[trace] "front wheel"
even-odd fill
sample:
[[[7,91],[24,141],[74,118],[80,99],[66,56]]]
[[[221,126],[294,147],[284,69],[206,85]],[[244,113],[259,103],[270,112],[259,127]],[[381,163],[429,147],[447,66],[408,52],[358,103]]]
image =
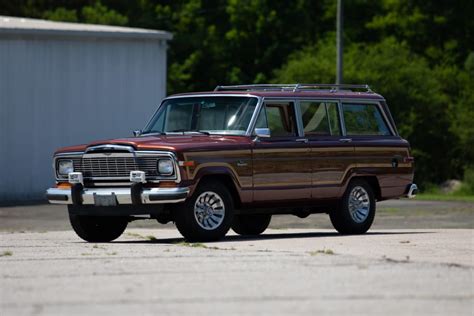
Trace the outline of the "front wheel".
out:
[[[194,242],[199,241],[214,241],[223,238],[230,228],[233,218],[234,210],[232,197],[225,185],[218,182],[206,182],[199,185],[192,196],[185,202],[175,208],[175,223],[180,233],[184,236],[186,240]]]
[[[329,214],[332,224],[337,231],[342,234],[364,234],[371,226],[374,219],[376,208],[374,193],[370,185],[364,180],[352,180],[349,184],[343,196],[339,208]]]
[[[259,235],[265,231],[269,225],[271,220],[271,215],[263,214],[258,214],[254,215],[239,215],[235,216],[232,225],[232,230],[236,233],[242,235],[246,235],[250,236],[254,235]]]
[[[128,224],[128,221],[126,217],[110,216],[87,216],[70,214],[69,216],[71,225],[78,236],[84,240],[90,242],[109,242],[116,239],[121,236]]]

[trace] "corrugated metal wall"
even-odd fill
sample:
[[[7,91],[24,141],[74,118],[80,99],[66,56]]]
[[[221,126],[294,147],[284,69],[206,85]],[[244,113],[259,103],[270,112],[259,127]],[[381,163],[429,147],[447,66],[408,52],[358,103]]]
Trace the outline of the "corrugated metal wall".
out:
[[[128,41],[93,39],[60,40],[51,38],[31,39],[0,38],[0,202],[42,199],[47,188],[54,184],[52,168],[52,154],[56,148],[106,138],[130,136],[132,130],[142,128],[165,95],[166,79],[166,41]]]

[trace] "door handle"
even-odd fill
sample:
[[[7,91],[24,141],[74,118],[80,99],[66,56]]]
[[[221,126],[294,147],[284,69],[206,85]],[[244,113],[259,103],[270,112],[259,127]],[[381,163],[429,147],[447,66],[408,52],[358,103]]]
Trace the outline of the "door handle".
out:
[[[299,142],[308,143],[308,139],[304,138],[300,139],[296,139],[296,142]]]
[[[348,138],[342,138],[338,141],[345,143],[349,143],[352,142],[352,139]]]
[[[237,162],[237,166],[240,167],[244,167],[248,165],[245,161],[241,160],[238,160]]]

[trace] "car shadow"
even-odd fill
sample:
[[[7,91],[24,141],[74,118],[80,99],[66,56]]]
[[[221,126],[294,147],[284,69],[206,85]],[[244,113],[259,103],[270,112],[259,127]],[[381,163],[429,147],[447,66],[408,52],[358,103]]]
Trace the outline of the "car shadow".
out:
[[[384,235],[402,235],[435,233],[436,232],[404,231],[393,231],[389,232],[368,232],[362,235],[342,235],[336,232],[307,232],[285,233],[278,233],[264,234],[257,236],[243,236],[237,235],[227,236],[217,242],[221,243],[224,242],[234,242],[257,241],[281,239],[317,238],[333,237],[342,238],[356,238],[371,235],[369,236]],[[154,238],[134,240],[123,240],[115,241],[112,243],[123,244],[175,244],[185,242],[187,241],[183,238],[167,238],[161,239],[151,236]],[[213,242],[205,242],[208,243],[215,243]]]

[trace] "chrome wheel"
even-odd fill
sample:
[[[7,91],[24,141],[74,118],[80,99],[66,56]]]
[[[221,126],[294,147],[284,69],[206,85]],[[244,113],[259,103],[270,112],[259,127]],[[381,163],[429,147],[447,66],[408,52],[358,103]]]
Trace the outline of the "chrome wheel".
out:
[[[352,218],[356,223],[360,223],[364,222],[367,218],[369,214],[370,210],[370,200],[368,192],[364,188],[360,186],[355,186],[350,193],[349,196],[348,206],[350,214]]]
[[[206,230],[213,230],[219,227],[222,223],[224,219],[225,213],[225,207],[223,199],[216,193],[210,191],[206,191],[198,196],[195,202],[194,207],[194,215],[197,222],[200,227]]]

